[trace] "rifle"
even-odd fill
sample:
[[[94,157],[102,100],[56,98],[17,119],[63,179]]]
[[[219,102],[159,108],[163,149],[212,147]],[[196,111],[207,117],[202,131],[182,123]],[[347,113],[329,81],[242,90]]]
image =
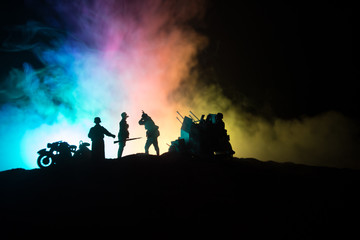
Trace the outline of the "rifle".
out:
[[[126,141],[130,141],[140,139],[143,137],[137,137],[135,138],[127,138]],[[119,140],[115,141],[114,140],[114,144],[120,142]]]

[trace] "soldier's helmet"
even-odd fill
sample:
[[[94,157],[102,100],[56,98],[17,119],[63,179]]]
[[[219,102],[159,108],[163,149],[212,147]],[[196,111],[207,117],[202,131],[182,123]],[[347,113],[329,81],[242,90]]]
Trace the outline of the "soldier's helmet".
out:
[[[150,118],[149,117],[143,110],[142,117],[144,119]]]
[[[96,123],[96,124],[101,122],[101,121],[100,117],[95,117],[94,119],[94,123]]]
[[[221,113],[217,113],[216,118],[218,120],[222,120],[223,118],[223,114]]]
[[[121,114],[122,118],[125,118],[129,117],[126,112],[124,112]]]

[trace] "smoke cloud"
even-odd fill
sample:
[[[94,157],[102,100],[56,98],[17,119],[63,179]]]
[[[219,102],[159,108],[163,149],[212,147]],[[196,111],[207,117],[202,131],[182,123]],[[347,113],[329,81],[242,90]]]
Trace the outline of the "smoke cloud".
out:
[[[144,152],[145,130],[137,123],[143,110],[149,114],[160,128],[161,134],[159,141],[161,152],[167,151],[167,144],[179,136],[179,126],[175,116],[176,110],[182,110],[182,106],[170,99],[171,92],[175,90],[182,80],[187,78],[190,70],[196,66],[196,53],[206,46],[207,39],[195,32],[187,23],[202,16],[204,8],[202,1],[113,1],[106,1],[53,1],[48,4],[52,14],[42,12],[47,24],[29,21],[22,26],[17,26],[3,45],[7,51],[32,51],[44,67],[35,69],[30,63],[23,63],[23,69],[12,69],[6,79],[2,80],[0,94],[2,103],[0,113],[2,123],[0,131],[1,141],[7,143],[1,145],[1,152],[4,159],[13,159],[2,162],[1,168],[22,167],[36,167],[36,151],[45,147],[47,142],[63,140],[76,145],[80,139],[88,141],[87,134],[95,116],[101,117],[103,126],[116,135],[122,111],[129,114],[130,137],[143,136],[142,140],[128,143],[124,154]],[[106,139],[106,158],[116,158],[117,146],[112,143],[112,139]]]
[[[196,84],[189,84],[182,88],[177,95],[181,99],[196,112],[201,113],[203,109],[211,113],[222,112],[224,115],[224,119],[230,138],[233,147],[237,157],[251,157],[266,161],[270,160],[278,162],[291,162],[310,165],[360,169],[359,155],[358,150],[360,143],[360,129],[357,122],[345,116],[341,113],[334,111],[325,112],[312,117],[304,116],[296,119],[288,120],[274,117],[271,119],[256,115],[246,111],[248,102],[245,97],[241,103],[236,103],[224,95],[220,86],[216,85],[205,85],[198,81]]]
[[[80,140],[89,141],[87,135],[95,116],[101,117],[103,126],[116,135],[121,114],[124,110],[129,115],[130,137],[144,137],[140,140],[129,142],[124,150],[124,155],[140,152],[144,152],[145,134],[143,127],[138,125],[142,110],[149,114],[160,128],[159,146],[162,153],[168,150],[168,143],[180,136],[180,125],[176,118],[176,110],[186,114],[191,109],[196,115],[223,112],[227,130],[237,157],[253,157],[263,160],[285,161],[316,165],[348,167],[360,167],[356,161],[356,151],[358,131],[357,125],[338,112],[329,112],[311,118],[307,117],[297,120],[277,120],[269,121],[246,112],[243,107],[235,104],[223,94],[220,86],[205,84],[199,71],[197,59],[198,53],[206,48],[209,40],[191,27],[189,22],[200,20],[205,12],[205,1],[162,1],[158,0],[138,1],[95,1],[57,1],[51,2],[52,15],[43,13],[47,24],[30,21],[22,26],[14,28],[13,34],[2,44],[7,51],[32,51],[44,67],[36,68],[29,63],[24,63],[22,69],[12,69],[6,78],[2,80],[0,94],[0,142],[0,152],[3,160],[0,164],[0,170],[17,167],[32,168],[36,167],[37,150],[45,147],[48,142],[63,140],[76,145]],[[116,158],[117,145],[112,144],[112,139],[106,139],[106,158]]]

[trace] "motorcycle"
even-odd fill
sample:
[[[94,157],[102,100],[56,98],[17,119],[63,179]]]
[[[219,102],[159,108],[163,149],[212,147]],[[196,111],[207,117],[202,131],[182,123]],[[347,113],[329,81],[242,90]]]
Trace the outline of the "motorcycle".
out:
[[[39,156],[37,160],[37,163],[40,168],[46,168],[57,164],[58,165],[70,163],[72,159],[86,159],[91,157],[91,150],[87,147],[91,144],[84,142],[80,141],[78,150],[76,150],[77,146],[73,145],[70,145],[66,142],[60,141],[55,142],[46,144],[48,149],[45,148],[38,151]]]

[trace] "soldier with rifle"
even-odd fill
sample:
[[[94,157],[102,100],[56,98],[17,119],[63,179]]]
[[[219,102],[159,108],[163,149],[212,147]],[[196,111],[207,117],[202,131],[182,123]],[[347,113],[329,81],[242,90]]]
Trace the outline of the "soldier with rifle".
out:
[[[126,112],[121,113],[122,119],[119,123],[119,127],[118,140],[113,142],[115,143],[113,144],[119,143],[118,155],[118,159],[122,157],[123,150],[125,146],[127,141],[130,141],[139,139],[142,137],[130,138],[129,137],[129,132],[128,130],[129,126],[127,122],[126,121],[127,118],[129,117]]]
[[[122,119],[119,123],[118,144],[119,142],[118,157],[119,158],[121,158],[123,151],[124,148],[126,144],[126,139],[129,138],[129,132],[128,130],[129,126],[126,120],[129,116],[126,113],[126,112],[121,113]]]
[[[145,152],[147,155],[149,151],[149,147],[153,144],[157,155],[159,156],[159,152],[158,139],[157,141],[158,136],[160,136],[159,128],[154,122],[151,118],[151,117],[147,115],[143,110],[142,112],[142,116],[140,120],[139,121],[139,125],[143,125],[145,126],[147,139],[145,146]]]

